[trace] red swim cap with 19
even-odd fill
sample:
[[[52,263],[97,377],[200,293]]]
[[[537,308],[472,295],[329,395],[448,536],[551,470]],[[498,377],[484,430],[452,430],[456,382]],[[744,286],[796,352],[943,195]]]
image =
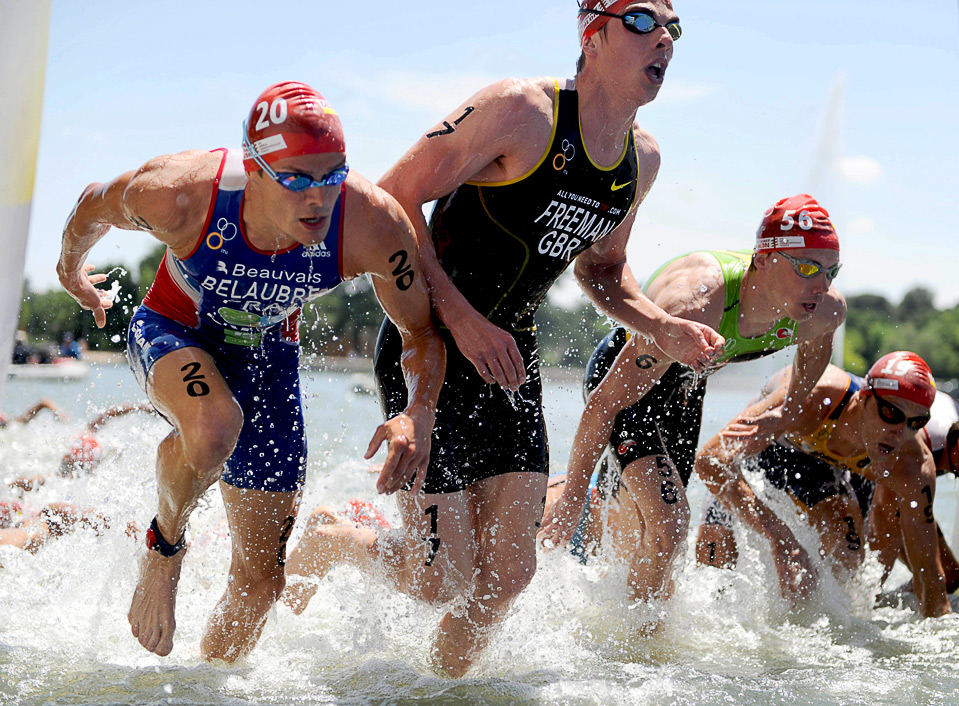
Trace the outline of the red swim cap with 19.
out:
[[[866,381],[879,396],[886,397],[898,397],[915,402],[925,407],[931,407],[936,395],[936,384],[930,369],[926,362],[915,353],[906,351],[895,351],[884,356],[874,363],[867,374]]]
[[[269,87],[257,98],[246,122],[246,139],[267,164],[292,156],[332,153],[345,153],[345,139],[341,123],[336,112],[318,91],[303,83],[297,82],[282,82]],[[244,145],[244,165],[247,172],[261,169]]]
[[[758,230],[755,248],[755,253],[777,250],[809,248],[839,250],[838,236],[826,210],[809,194],[800,194],[789,198],[782,199],[766,211]]]

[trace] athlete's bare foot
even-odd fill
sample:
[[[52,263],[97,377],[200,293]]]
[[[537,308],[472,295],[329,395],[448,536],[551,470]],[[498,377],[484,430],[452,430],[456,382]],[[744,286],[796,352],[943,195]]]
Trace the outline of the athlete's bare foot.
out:
[[[352,527],[350,524],[339,518],[330,507],[320,506],[313,511],[307,521],[306,529],[303,536],[288,557],[286,566],[287,584],[281,596],[280,600],[298,615],[305,611],[309,602],[319,589],[317,581],[323,578],[336,561],[333,555],[335,539],[330,530],[337,526]]]
[[[175,626],[175,606],[177,589],[183,557],[185,552],[181,551],[172,557],[166,557],[154,550],[147,550],[140,561],[138,582],[128,615],[128,619],[133,634],[144,648],[160,656],[166,656],[172,651]]]

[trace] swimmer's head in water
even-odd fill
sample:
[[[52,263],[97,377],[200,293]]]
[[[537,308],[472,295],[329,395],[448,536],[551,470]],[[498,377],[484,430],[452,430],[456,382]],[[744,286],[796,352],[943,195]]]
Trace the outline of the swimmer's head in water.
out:
[[[612,19],[611,15],[622,15],[630,4],[634,4],[636,0],[581,0],[579,3],[578,24],[580,44],[584,43],[587,39],[598,31]],[[662,4],[671,10],[673,6],[671,0],[662,0]],[[678,39],[678,34],[673,35],[675,30],[670,29],[670,34],[674,39]],[[644,30],[636,30],[642,34]]]
[[[270,164],[285,158],[303,155],[335,153],[345,153],[345,139],[341,123],[336,112],[318,91],[303,83],[295,82],[282,82],[269,87],[257,98],[245,123],[244,146],[244,165],[247,173],[261,169],[249,148],[250,145],[263,161]]]
[[[804,248],[840,250],[838,236],[827,211],[809,194],[800,194],[789,198],[782,199],[767,210],[758,229],[754,251],[758,253],[762,252]]]
[[[22,514],[23,508],[19,503],[4,500],[0,502],[0,529],[10,528],[14,523],[16,516]]]
[[[878,396],[884,398],[900,398],[914,402],[926,408],[931,407],[936,395],[936,383],[929,367],[925,361],[915,353],[906,351],[895,351],[880,358],[870,369],[866,377],[867,386]]]
[[[93,472],[103,459],[103,450],[95,437],[88,435],[81,435],[75,439],[69,451],[62,457],[60,465],[60,475],[67,477],[75,476],[83,472],[89,473]]]

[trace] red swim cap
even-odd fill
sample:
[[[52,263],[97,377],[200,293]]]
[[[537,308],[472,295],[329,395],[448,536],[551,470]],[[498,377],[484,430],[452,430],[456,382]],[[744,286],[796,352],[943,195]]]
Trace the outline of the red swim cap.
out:
[[[256,100],[246,122],[246,137],[267,164],[292,156],[332,153],[345,153],[345,139],[341,123],[336,112],[318,91],[301,82],[282,82],[269,87]],[[244,165],[247,173],[261,169],[244,145]]]
[[[583,14],[582,10],[596,10],[620,14],[631,0],[581,0],[580,7],[581,12],[578,16],[578,25],[581,44],[600,29],[613,18],[588,12]]]
[[[7,528],[12,525],[14,516],[23,513],[23,508],[19,503],[11,501],[0,501],[0,528]]]
[[[88,435],[81,435],[75,439],[69,451],[61,461],[61,470],[64,470],[64,465],[69,466],[71,471],[81,469],[89,472],[93,471],[102,460],[103,455],[101,447],[95,437]]]
[[[578,14],[578,25],[581,45],[588,38],[594,34],[613,18],[588,12],[584,13]],[[581,0],[579,4],[580,10],[597,10],[617,14],[621,14],[629,4],[636,0]],[[663,0],[664,4],[671,9],[673,8],[672,0]]]
[[[898,397],[915,402],[925,407],[931,407],[936,395],[936,384],[930,369],[926,362],[915,353],[906,351],[895,351],[884,356],[874,363],[866,377],[866,382],[882,397]]]
[[[757,233],[755,252],[791,249],[807,248],[839,250],[838,236],[826,210],[809,194],[800,194],[793,197],[780,200],[765,213]]]

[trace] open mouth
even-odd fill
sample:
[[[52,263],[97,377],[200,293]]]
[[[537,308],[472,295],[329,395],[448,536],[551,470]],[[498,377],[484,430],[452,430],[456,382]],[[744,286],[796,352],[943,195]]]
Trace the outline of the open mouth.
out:
[[[815,312],[818,307],[818,303],[803,303],[803,308],[807,313],[812,314]]]
[[[877,445],[881,455],[889,455],[893,453],[896,449],[896,447],[892,445],[884,443],[880,443]]]
[[[653,84],[660,84],[663,82],[668,62],[666,60],[660,59],[648,66],[645,71],[648,78]]]
[[[310,218],[301,218],[300,221],[308,230],[318,230],[323,227],[326,221],[326,218],[322,216]]]

